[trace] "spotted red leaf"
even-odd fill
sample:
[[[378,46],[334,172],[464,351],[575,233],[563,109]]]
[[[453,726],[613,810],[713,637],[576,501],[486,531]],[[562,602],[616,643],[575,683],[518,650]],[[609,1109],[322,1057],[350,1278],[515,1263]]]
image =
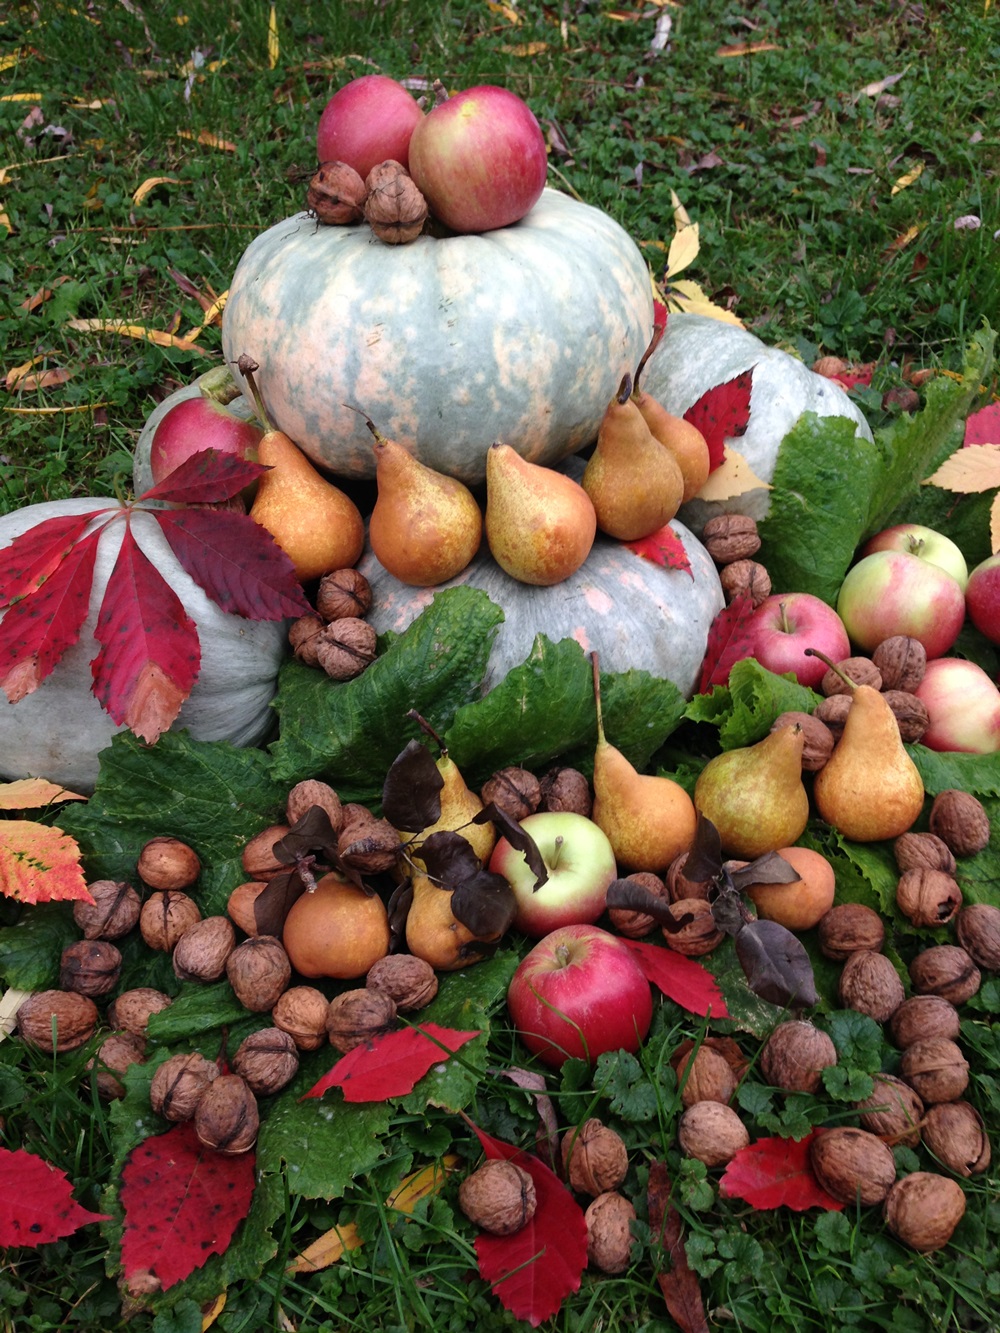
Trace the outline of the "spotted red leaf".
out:
[[[839,383],[846,389],[870,386],[874,369],[876,363],[866,363],[848,366],[843,370],[828,377]]]
[[[698,693],[706,693],[716,686],[727,685],[731,668],[735,663],[752,655],[751,644],[748,635],[748,625],[754,609],[750,594],[742,593],[734,597],[730,604],[721,610],[714,619],[708,635],[705,657],[702,664],[698,687]]]
[[[720,1192],[724,1197],[741,1199],[760,1211],[784,1206],[798,1212],[813,1207],[829,1210],[841,1210],[843,1205],[824,1190],[816,1178],[809,1163],[809,1147],[819,1131],[815,1130],[801,1140],[776,1137],[761,1139],[741,1150],[730,1160],[721,1179]]]
[[[108,1219],[108,1215],[89,1212],[72,1198],[73,1186],[65,1174],[41,1158],[22,1149],[14,1150],[0,1148],[0,1247],[33,1247],[68,1236],[87,1224]]]
[[[152,1273],[166,1289],[205,1263],[210,1255],[224,1253],[251,1204],[255,1179],[255,1152],[227,1155],[202,1146],[191,1122],[183,1122],[165,1133],[147,1138],[129,1153],[122,1174],[119,1195],[123,1209],[122,1262],[126,1280],[136,1273]]]
[[[159,482],[141,495],[140,500],[156,500],[179,504],[215,504],[230,499],[268,470],[266,465],[246,460],[235,455],[209,448],[191,455]]]
[[[963,445],[986,444],[1000,445],[1000,403],[995,402],[968,416],[965,426]]]
[[[453,1052],[477,1035],[478,1031],[456,1031],[428,1022],[420,1028],[405,1028],[381,1035],[347,1052],[303,1097],[319,1097],[331,1087],[341,1087],[346,1102],[362,1102],[383,1101],[390,1097],[407,1095],[433,1066],[447,1060]]]
[[[729,1017],[726,1002],[715,978],[698,962],[669,948],[643,941],[624,939],[624,943],[632,950],[647,979],[669,998],[689,1012],[718,1019]]]
[[[582,1209],[554,1172],[537,1158],[472,1126],[488,1158],[512,1160],[532,1177],[535,1186],[537,1207],[533,1218],[515,1234],[503,1238],[483,1232],[475,1240],[480,1275],[489,1285],[507,1311],[535,1326],[557,1313],[564,1298],[578,1289],[587,1260],[586,1226]]]
[[[684,418],[703,433],[709,448],[711,471],[720,466],[724,460],[726,439],[742,437],[748,427],[751,401],[753,367],[730,380],[707,391],[684,413]]]
[[[86,514],[56,517],[45,520],[14,539],[3,553],[3,563],[0,567],[0,606],[5,606],[15,599],[26,595],[43,583],[56,570],[88,525],[102,511],[94,511]]]
[[[647,537],[624,544],[645,559],[664,567],[687,571],[693,578],[688,557],[680,538],[669,523]]]

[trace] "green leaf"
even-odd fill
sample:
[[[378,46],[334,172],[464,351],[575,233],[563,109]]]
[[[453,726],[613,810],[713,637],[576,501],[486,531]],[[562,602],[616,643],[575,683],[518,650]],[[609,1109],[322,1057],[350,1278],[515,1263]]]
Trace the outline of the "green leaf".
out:
[[[0,975],[8,986],[31,992],[58,987],[61,953],[65,947],[80,938],[80,932],[73,919],[71,906],[64,903],[34,904],[23,916],[19,924],[0,929]]]
[[[870,1074],[880,1070],[882,1057],[883,1033],[881,1026],[868,1016],[850,1009],[831,1012],[824,1017],[823,1024],[836,1048],[839,1063]]]
[[[936,752],[920,745],[906,747],[921,775],[926,791],[932,796],[944,790],[959,789],[982,798],[987,796],[1000,797],[1000,754],[977,754],[953,752]]]
[[[236,1032],[235,1026],[253,1018],[250,1031],[265,1025],[267,1015],[252,1014],[239,1003],[227,979],[215,983],[203,985],[192,983],[184,986],[168,1008],[150,1016],[148,1028],[150,1038],[164,1044],[189,1041],[205,1033],[209,1034],[205,1052],[210,1055],[212,1043],[218,1044],[222,1027],[228,1029],[228,1050],[231,1055],[244,1034]]]
[[[811,713],[821,700],[821,696],[810,689],[799,684],[789,675],[778,675],[761,666],[754,658],[747,658],[733,665],[727,687],[716,687],[710,696],[695,696],[686,708],[685,717],[692,721],[712,723],[719,726],[719,742],[724,750],[749,746],[762,739],[780,714],[791,711]]]
[[[257,1167],[264,1174],[281,1172],[285,1163],[290,1194],[313,1198],[330,1199],[342,1195],[353,1180],[373,1169],[388,1150],[387,1136],[390,1120],[390,1107],[384,1103],[349,1104],[337,1093],[328,1093],[318,1099],[298,1100],[289,1090],[272,1104],[262,1122],[257,1147]],[[326,1051],[327,1067],[334,1063],[336,1052]]]

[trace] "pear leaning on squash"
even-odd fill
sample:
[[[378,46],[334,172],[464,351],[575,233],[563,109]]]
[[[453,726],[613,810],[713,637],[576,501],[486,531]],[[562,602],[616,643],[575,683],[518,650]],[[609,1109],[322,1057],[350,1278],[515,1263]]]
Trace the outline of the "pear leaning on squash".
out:
[[[676,856],[689,850],[694,840],[697,818],[693,802],[684,788],[669,778],[639,773],[621,751],[608,742],[604,733],[600,692],[598,655],[594,652],[592,659],[598,735],[593,772],[594,798],[591,817],[607,836],[620,871],[664,871]]]
[[[731,749],[709,760],[696,781],[694,796],[695,809],[717,827],[724,855],[749,861],[795,843],[805,829],[809,814],[809,798],[802,780],[803,731],[798,725],[779,728],[754,745]]]
[[[597,521],[593,504],[580,484],[564,474],[523,459],[511,446],[495,441],[487,451],[486,470],[487,495],[485,529],[488,546],[496,562],[512,578],[530,585],[551,587],[573,574],[585,561],[595,540]]]
[[[925,790],[920,773],[904,747],[896,719],[884,695],[872,686],[854,684],[845,673],[839,672],[851,687],[851,703],[842,733],[829,759],[815,775],[812,793],[818,813],[829,824],[852,841],[867,842],[893,839],[910,829],[923,809]],[[836,666],[823,654],[807,648],[808,654],[819,657],[835,670]]]
[[[335,570],[355,565],[364,547],[364,525],[362,515],[350,497],[320,475],[290,437],[270,426],[254,376],[258,364],[246,356],[239,358],[239,368],[250,387],[257,412],[265,429],[256,450],[256,460],[270,469],[260,476],[249,517],[269,532],[294,565],[296,577],[303,583]]]
[[[653,437],[672,453],[682,473],[684,484],[682,503],[687,503],[700,491],[707,481],[711,467],[709,446],[702,431],[682,417],[674,416],[655,398],[640,388],[640,379],[642,371],[661,340],[666,325],[660,324],[657,329],[639,364],[634,377],[632,399],[643,417]]]

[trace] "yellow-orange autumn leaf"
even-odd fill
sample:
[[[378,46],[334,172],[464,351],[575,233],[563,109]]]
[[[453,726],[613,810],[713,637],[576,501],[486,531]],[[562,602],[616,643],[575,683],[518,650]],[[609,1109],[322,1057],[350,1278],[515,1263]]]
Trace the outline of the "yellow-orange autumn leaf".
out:
[[[698,493],[698,498],[707,501],[723,501],[743,494],[748,491],[759,488],[771,489],[770,484],[762,480],[755,474],[744,456],[736,451],[727,441],[724,462],[711,472],[707,481]]]
[[[236,145],[207,130],[200,131],[196,134],[190,131],[178,130],[177,136],[200,143],[206,146],[213,147],[230,152],[237,152]]]
[[[11,987],[6,990],[0,998],[0,1042],[10,1035],[16,1027],[18,1010],[33,992],[27,990]]]
[[[0,809],[6,810],[23,809],[40,809],[52,803],[70,800],[86,800],[86,797],[42,778],[27,778],[0,784]]]
[[[80,864],[80,850],[75,840],[58,828],[27,820],[0,821],[0,894],[22,902],[35,903],[78,900],[92,902]]]
[[[924,167],[924,163],[919,163],[913,170],[898,178],[891,189],[891,194],[894,195],[907,188],[917,180],[922,174]]]
[[[189,337],[185,338],[159,330],[111,319],[91,318],[80,318],[67,321],[66,327],[82,332],[104,332],[146,341],[162,347],[171,347],[187,351],[201,350]]]
[[[1000,444],[974,444],[961,447],[945,461],[924,483],[934,485],[946,490],[965,494],[982,492],[1000,487]]]
[[[132,198],[133,206],[139,206],[153,190],[162,185],[169,184],[182,184],[181,178],[170,176],[156,176],[145,179],[134,192]]]
[[[670,243],[665,274],[661,283],[654,283],[654,296],[670,310],[704,315],[743,328],[742,322],[731,312],[713,303],[698,284],[690,280],[680,280],[677,275],[684,271],[698,256],[700,243],[698,225],[693,222],[675,192],[671,191],[675,233]]]
[[[269,68],[273,70],[278,64],[280,57],[280,43],[277,19],[276,6],[272,3],[270,7],[267,38],[268,60]]]

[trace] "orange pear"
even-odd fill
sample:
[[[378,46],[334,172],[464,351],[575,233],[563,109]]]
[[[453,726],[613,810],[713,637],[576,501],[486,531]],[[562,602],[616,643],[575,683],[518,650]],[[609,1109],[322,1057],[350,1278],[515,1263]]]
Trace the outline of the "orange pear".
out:
[[[498,564],[512,577],[524,583],[539,586],[555,585],[567,578],[583,564],[592,549],[597,522],[593,505],[583,487],[566,475],[523,459],[512,447],[497,441],[487,450],[486,475],[487,493],[485,532],[490,551]]]
[[[709,448],[703,433],[691,423],[670,413],[658,400],[640,388],[641,373],[659,343],[664,326],[660,325],[657,330],[636,370],[632,393],[632,397],[654,438],[671,451],[680,468],[684,481],[682,503],[688,502],[701,490],[708,478],[710,470]]]

